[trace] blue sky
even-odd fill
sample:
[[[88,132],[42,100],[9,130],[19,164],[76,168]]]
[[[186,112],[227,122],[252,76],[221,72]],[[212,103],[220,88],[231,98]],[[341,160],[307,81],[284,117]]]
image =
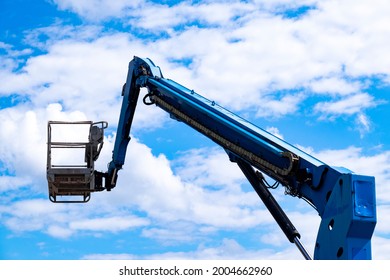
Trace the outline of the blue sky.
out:
[[[154,107],[138,106],[135,118],[125,166],[121,171],[117,187],[113,192],[95,193],[87,205],[57,205],[48,201],[46,176],[46,126],[48,120],[107,120],[109,124],[102,153],[96,168],[103,171],[110,160],[121,101],[120,94],[127,72],[128,63],[133,56],[148,57],[161,67],[164,76],[191,88],[331,165],[347,167],[355,172],[376,177],[378,222],[372,242],[374,259],[390,259],[390,138],[389,127],[390,60],[388,53],[390,42],[389,5],[387,0],[361,1],[314,0],[193,1],[144,1],[74,0],[20,1],[0,0],[0,259],[303,259],[295,246],[289,243],[234,164],[230,163],[223,150],[191,129],[170,119],[168,115]],[[304,245],[313,252],[319,221],[317,214],[304,201],[284,195],[281,187],[274,194],[301,233]]]

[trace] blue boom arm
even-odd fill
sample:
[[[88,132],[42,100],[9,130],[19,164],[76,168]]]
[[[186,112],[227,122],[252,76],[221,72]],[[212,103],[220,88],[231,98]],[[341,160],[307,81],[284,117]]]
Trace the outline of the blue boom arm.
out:
[[[145,104],[149,105],[153,104],[169,113],[171,117],[186,124],[206,136],[225,149],[231,161],[236,162],[277,222],[291,243],[295,243],[307,260],[311,258],[299,242],[300,235],[291,222],[272,196],[263,177],[262,172],[286,187],[286,193],[303,199],[313,206],[321,218],[314,254],[314,259],[371,259],[371,239],[376,223],[375,181],[373,177],[355,174],[343,168],[332,167],[311,156],[297,148],[267,132],[187,88],[171,80],[164,78],[159,67],[155,66],[151,60],[135,57],[130,63],[127,79],[122,92],[123,98],[112,160],[109,164],[107,173],[103,175],[105,179],[105,187],[108,191],[116,186],[117,173],[123,166],[130,137],[130,131],[141,87],[147,88],[148,92],[143,99]]]

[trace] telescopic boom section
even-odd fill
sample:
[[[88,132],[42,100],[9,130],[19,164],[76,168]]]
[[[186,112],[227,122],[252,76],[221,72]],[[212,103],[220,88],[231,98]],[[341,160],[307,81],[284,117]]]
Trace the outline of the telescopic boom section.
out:
[[[115,187],[118,175],[117,172],[121,169],[124,164],[126,155],[127,147],[130,140],[130,131],[141,87],[145,87],[148,77],[162,77],[160,69],[154,65],[152,61],[148,59],[143,60],[135,57],[129,64],[129,69],[126,82],[123,87],[122,92],[123,99],[119,119],[116,138],[115,141],[112,159],[108,166],[108,170],[105,176],[106,178],[106,188],[108,191]]]
[[[303,199],[315,208],[321,218],[314,254],[314,259],[371,259],[371,239],[376,223],[375,181],[373,177],[354,174],[347,169],[332,167],[247,121],[191,90],[171,80],[164,78],[159,68],[151,60],[135,57],[130,63],[126,82],[122,92],[123,99],[112,158],[106,173],[94,172],[97,182],[101,183],[104,179],[104,188],[109,191],[116,186],[119,171],[124,165],[127,147],[130,140],[130,131],[141,88],[147,88],[148,92],[142,99],[146,105],[154,104],[170,114],[172,118],[184,123],[206,136],[225,149],[231,161],[237,164],[275,219],[290,242],[295,243],[306,259],[311,258],[299,241],[300,235],[274,198],[269,190],[262,174],[267,175],[286,188],[286,193]]]

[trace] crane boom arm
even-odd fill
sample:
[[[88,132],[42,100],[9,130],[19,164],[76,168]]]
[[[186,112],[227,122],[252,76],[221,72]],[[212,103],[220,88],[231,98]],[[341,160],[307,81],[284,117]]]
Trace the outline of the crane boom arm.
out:
[[[54,196],[80,194],[89,197],[89,193],[94,191],[111,190],[116,186],[119,170],[123,167],[130,138],[130,132],[140,93],[140,88],[147,88],[148,92],[143,98],[145,105],[154,105],[170,114],[172,118],[184,123],[209,138],[224,149],[232,162],[237,164],[291,243],[295,243],[306,259],[311,258],[300,242],[300,235],[285,213],[273,197],[265,180],[263,173],[285,187],[287,194],[303,199],[317,211],[321,219],[314,251],[314,259],[371,259],[371,240],[376,224],[375,178],[354,173],[342,167],[332,167],[283,140],[273,135],[191,90],[172,80],[164,78],[160,69],[151,60],[135,57],[130,61],[127,79],[122,91],[123,98],[111,161],[106,172],[99,172],[90,168],[85,170],[86,183],[82,184],[72,178],[82,171],[70,168],[65,170],[47,169],[55,175],[48,172],[49,190]],[[57,177],[64,181],[62,185],[55,182]],[[104,127],[94,129],[103,131]]]
[[[231,161],[236,162],[258,193],[265,191],[264,178],[262,172],[286,187],[286,193],[302,198],[315,208],[321,218],[321,222],[315,248],[314,259],[371,259],[371,239],[376,223],[375,182],[373,177],[354,174],[344,168],[332,167],[247,121],[191,90],[171,80],[164,78],[159,68],[151,60],[135,57],[129,64],[129,71],[123,93],[123,100],[113,155],[113,159],[109,165],[107,176],[109,184],[107,190],[115,187],[118,171],[124,163],[127,145],[130,139],[130,130],[141,86],[147,88],[149,93],[144,97],[144,103],[149,105],[153,104],[169,113],[171,117],[186,124],[206,136],[225,149]],[[280,225],[289,240],[293,242],[300,235],[286,216],[278,213],[280,209],[276,202],[267,202],[262,198],[270,211],[276,215],[275,220],[281,221]],[[272,196],[268,191],[264,197]],[[256,183],[254,176],[258,178]]]

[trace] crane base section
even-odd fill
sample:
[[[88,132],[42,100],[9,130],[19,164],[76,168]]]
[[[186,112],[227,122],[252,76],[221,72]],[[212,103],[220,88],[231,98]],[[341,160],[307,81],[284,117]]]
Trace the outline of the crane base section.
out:
[[[342,174],[329,196],[322,218],[317,238],[314,255],[314,259],[361,260],[372,259],[371,244],[371,240],[376,223],[375,177],[352,174]]]

